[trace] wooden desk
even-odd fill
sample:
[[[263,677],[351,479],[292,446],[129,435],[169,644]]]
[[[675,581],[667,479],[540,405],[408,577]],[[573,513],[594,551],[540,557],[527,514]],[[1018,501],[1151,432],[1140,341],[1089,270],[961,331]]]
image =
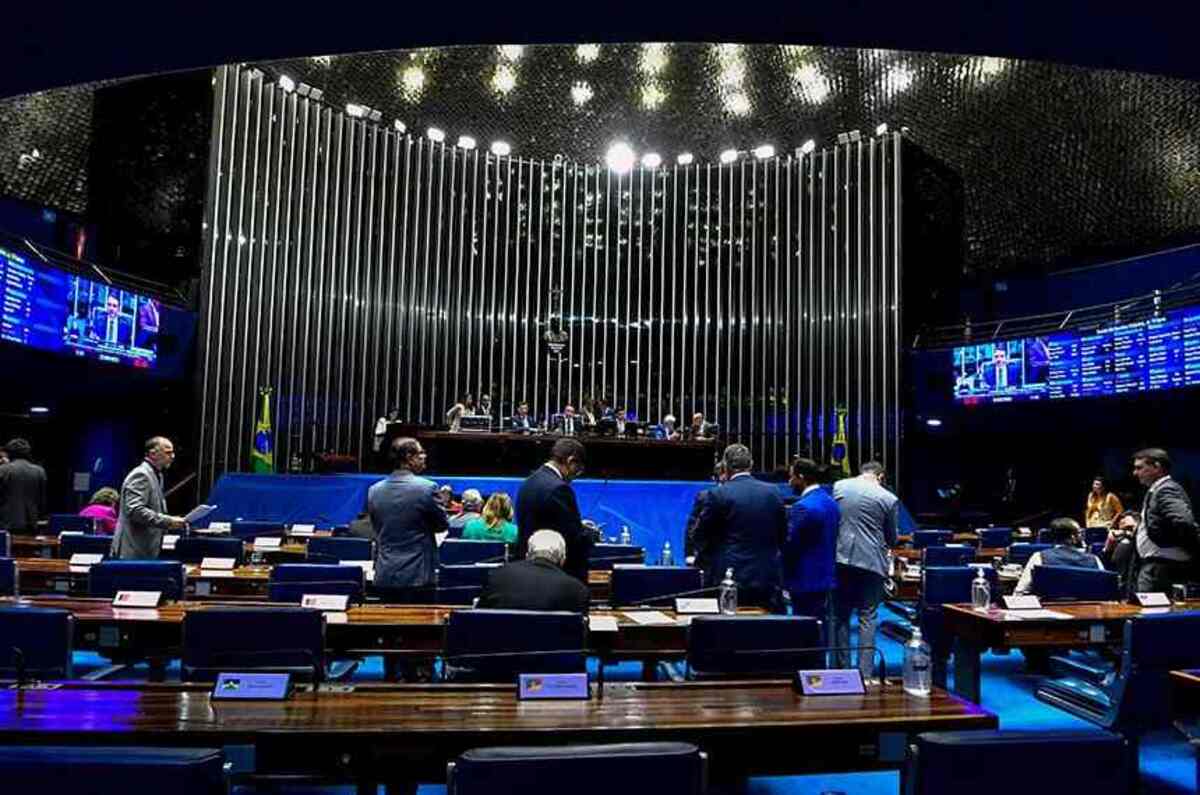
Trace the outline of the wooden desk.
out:
[[[974,562],[983,563],[991,563],[996,558],[1003,558],[1007,556],[1007,548],[999,547],[995,548],[977,548],[975,551]],[[897,549],[892,549],[893,556],[907,561],[921,561],[923,550],[916,550],[909,548],[901,548]]]
[[[1068,603],[1045,603],[1045,609],[1070,616],[1065,619],[1041,618],[1015,620],[1007,617],[1014,612],[994,608],[985,613],[976,611],[968,605],[945,605],[945,628],[954,638],[955,692],[977,704],[980,696],[980,657],[986,649],[1043,648],[1083,648],[1108,646],[1119,647],[1123,641],[1124,622],[1148,609],[1119,602],[1072,602]],[[1175,611],[1200,609],[1200,600],[1164,609]]]
[[[907,572],[896,579],[896,591],[888,598],[895,601],[919,602],[921,598],[921,573],[911,574]],[[1000,573],[998,577],[998,582],[1002,595],[1010,595],[1015,589],[1016,585],[1019,581],[1019,575]]]
[[[271,567],[264,565],[238,567],[230,572],[203,570],[198,566],[187,565],[186,597],[196,599],[262,599],[266,597]],[[28,558],[17,560],[19,586],[21,594],[52,593],[86,596],[88,589],[88,567],[71,567],[68,561],[61,559]]]
[[[58,536],[42,535],[10,535],[13,558],[57,558],[60,541]],[[295,537],[291,541],[282,543],[278,549],[264,550],[255,550],[252,540],[245,541],[245,552],[248,557],[254,554],[263,555],[268,562],[301,562],[307,555],[307,537]]]
[[[938,689],[925,699],[910,697],[895,683],[871,688],[862,696],[805,697],[794,694],[788,681],[702,683],[609,683],[602,698],[583,702],[518,702],[510,685],[358,685],[350,692],[299,692],[285,702],[211,702],[206,685],[110,685],[76,682],[52,690],[0,690],[0,742],[16,744],[71,744],[204,746],[253,745],[257,773],[306,773],[359,782],[360,791],[374,791],[375,781],[444,782],[447,763],[467,749],[486,746],[668,741],[693,742],[709,753],[711,777],[722,782],[752,775],[783,775],[813,772],[897,769],[904,764],[906,746],[918,732],[996,728],[997,716]]]

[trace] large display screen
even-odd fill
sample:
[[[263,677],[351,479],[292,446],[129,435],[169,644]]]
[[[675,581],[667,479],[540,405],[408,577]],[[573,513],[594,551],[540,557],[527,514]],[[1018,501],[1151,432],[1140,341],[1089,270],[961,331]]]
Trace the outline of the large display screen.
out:
[[[1045,336],[976,344],[952,349],[956,399],[968,403],[1029,401],[1128,394],[1176,388],[1200,384],[1200,306],[1168,313],[1159,318],[1109,327],[1086,333],[1063,332]]]
[[[152,368],[157,364],[162,308],[157,300],[111,285],[54,269],[0,246],[0,340],[54,352],[144,368]]]

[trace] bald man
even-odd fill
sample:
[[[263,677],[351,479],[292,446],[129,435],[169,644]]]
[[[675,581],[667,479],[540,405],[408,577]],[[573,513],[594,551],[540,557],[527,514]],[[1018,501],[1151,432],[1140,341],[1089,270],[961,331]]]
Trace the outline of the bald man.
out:
[[[167,514],[162,478],[162,473],[171,466],[175,457],[173,443],[165,437],[154,437],[145,442],[143,462],[129,473],[123,482],[118,520],[111,547],[111,557],[119,559],[158,559],[165,530],[181,530],[187,526],[183,518]]]
[[[478,601],[478,608],[587,612],[590,599],[589,588],[562,569],[567,555],[566,543],[562,535],[552,530],[538,530],[529,537],[526,560],[511,563],[492,571]]]

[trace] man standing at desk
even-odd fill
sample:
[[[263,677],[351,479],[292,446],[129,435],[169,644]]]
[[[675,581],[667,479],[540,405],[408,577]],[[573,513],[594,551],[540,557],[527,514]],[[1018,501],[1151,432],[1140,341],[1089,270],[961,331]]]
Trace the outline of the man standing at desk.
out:
[[[119,513],[111,548],[111,557],[119,559],[155,559],[159,557],[164,530],[181,530],[187,526],[182,517],[168,515],[162,481],[163,473],[172,465],[175,455],[173,443],[165,437],[154,437],[146,441],[144,461],[127,475],[122,485]]]
[[[1171,585],[1188,582],[1198,540],[1196,523],[1188,497],[1182,486],[1170,477],[1171,461],[1167,452],[1159,447],[1139,450],[1134,457],[1134,475],[1148,490],[1143,502],[1140,525],[1137,530],[1135,539],[1137,558],[1136,592],[1170,592]]]
[[[376,534],[375,587],[385,591],[392,600],[423,596],[422,589],[433,587],[437,562],[435,534],[448,532],[448,521],[445,513],[434,499],[435,483],[419,476],[426,466],[426,453],[417,439],[401,437],[392,441],[390,453],[394,471],[388,478],[372,485],[368,491],[368,511]]]
[[[44,468],[30,461],[32,452],[30,444],[25,439],[17,438],[12,440],[4,447],[5,457],[0,469],[0,530],[35,533],[38,520],[46,511],[47,476]]]
[[[790,486],[802,496],[788,510],[788,533],[783,549],[783,564],[784,584],[790,595],[794,614],[827,620],[829,595],[834,585],[834,565],[838,534],[839,514],[837,504],[822,486],[823,468],[812,459],[798,458],[790,466]]]
[[[540,467],[524,481],[518,493],[517,506],[518,541],[514,557],[521,560],[526,557],[530,537],[538,530],[553,530],[558,532],[566,542],[566,560],[562,569],[586,585],[588,576],[589,555],[593,540],[592,535],[584,528],[575,495],[569,482],[583,473],[585,459],[585,447],[577,439],[561,437],[553,446],[550,460]]]

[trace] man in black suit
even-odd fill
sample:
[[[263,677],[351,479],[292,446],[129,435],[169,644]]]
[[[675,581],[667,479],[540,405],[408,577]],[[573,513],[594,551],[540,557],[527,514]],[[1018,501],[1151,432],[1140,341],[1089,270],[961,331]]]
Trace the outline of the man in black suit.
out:
[[[10,462],[0,466],[0,529],[29,533],[35,532],[37,521],[46,512],[46,490],[47,478],[44,468],[30,461],[31,447],[25,439],[17,438],[10,441],[5,447]]]
[[[728,479],[712,491],[701,510],[695,534],[697,545],[706,548],[711,558],[711,567],[705,571],[705,586],[717,586],[723,579],[727,569],[731,569],[738,588],[739,604],[763,607],[779,613],[783,607],[781,590],[781,547],[786,537],[787,523],[783,502],[775,488],[751,477],[752,458],[748,447],[735,443],[725,449],[722,462]]]
[[[564,538],[566,545],[566,561],[562,569],[587,586],[589,552],[593,542],[592,535],[584,528],[574,492],[569,482],[583,473],[585,454],[584,446],[576,439],[565,437],[556,441],[551,451],[551,459],[529,476],[518,491],[516,516],[519,534],[515,554],[517,558],[525,558],[530,537],[536,531],[546,529],[555,530]]]
[[[566,544],[561,534],[551,530],[539,530],[529,537],[527,559],[510,563],[491,572],[477,604],[481,608],[556,611],[587,612],[590,596],[588,587],[561,569],[567,555]]]
[[[1149,448],[1137,452],[1134,457],[1134,475],[1148,490],[1143,502],[1141,521],[1135,536],[1137,563],[1135,592],[1170,592],[1171,585],[1187,582],[1200,546],[1196,523],[1188,497],[1182,486],[1170,477],[1171,462],[1167,451],[1157,448]]]

